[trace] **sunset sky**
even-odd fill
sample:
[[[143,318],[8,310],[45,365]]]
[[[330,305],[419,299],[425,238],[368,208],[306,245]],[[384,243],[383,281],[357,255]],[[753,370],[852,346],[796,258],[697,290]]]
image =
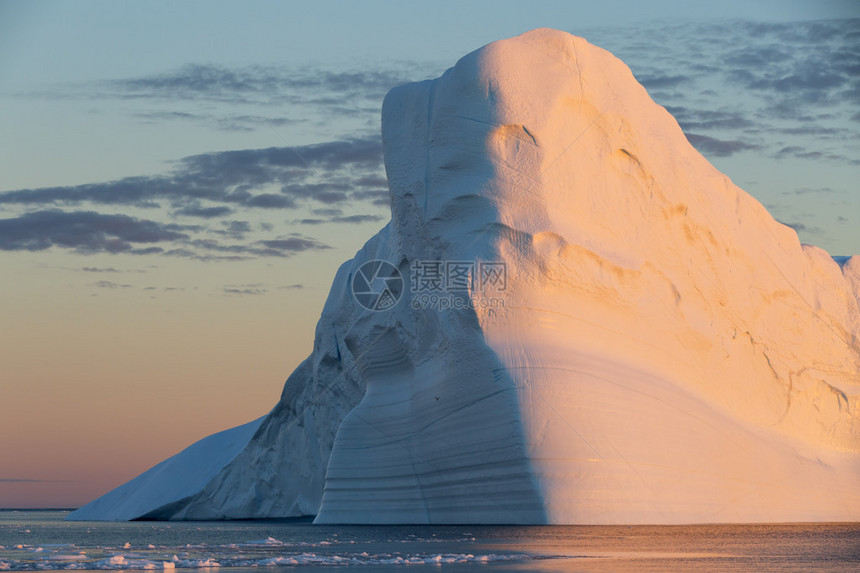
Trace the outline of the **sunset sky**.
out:
[[[202,437],[262,416],[277,402],[284,379],[312,348],[313,330],[335,272],[390,218],[379,136],[379,114],[384,93],[397,84],[439,76],[461,56],[489,42],[545,25],[579,35],[624,59],[655,100],[675,115],[691,142],[719,169],[765,205],[774,217],[796,229],[801,240],[840,255],[860,253],[860,13],[855,1],[730,1],[718,3],[656,2],[324,2],[0,1],[0,507],[76,507],[122,483]]]

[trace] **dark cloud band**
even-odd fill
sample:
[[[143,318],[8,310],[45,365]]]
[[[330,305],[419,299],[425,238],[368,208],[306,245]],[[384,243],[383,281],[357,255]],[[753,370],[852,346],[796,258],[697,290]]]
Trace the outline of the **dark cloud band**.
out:
[[[293,209],[300,199],[330,204],[349,200],[351,189],[367,190],[368,185],[383,183],[378,174],[382,164],[382,144],[378,137],[330,142],[306,146],[240,150],[201,154],[182,158],[177,169],[166,175],[129,177],[114,181],[73,186],[14,190],[0,193],[0,204],[44,206],[86,203],[106,205],[126,205],[147,208],[158,208],[163,201],[168,201],[176,207],[178,213],[196,217],[211,218],[227,215],[236,206],[266,209]],[[201,205],[202,201],[215,202],[221,205]]]
[[[56,247],[68,249],[83,254],[103,253],[149,255],[159,254],[207,260],[221,259],[238,260],[256,257],[286,257],[299,252],[325,249],[329,246],[311,238],[296,236],[279,239],[261,240],[246,244],[224,244],[216,240],[193,238],[191,234],[200,229],[169,224],[117,214],[103,214],[91,211],[73,211],[45,210],[25,214],[19,217],[0,219],[0,250],[15,251],[41,251]],[[108,281],[100,281],[95,285],[106,288],[122,286]],[[87,270],[103,271],[87,267]]]

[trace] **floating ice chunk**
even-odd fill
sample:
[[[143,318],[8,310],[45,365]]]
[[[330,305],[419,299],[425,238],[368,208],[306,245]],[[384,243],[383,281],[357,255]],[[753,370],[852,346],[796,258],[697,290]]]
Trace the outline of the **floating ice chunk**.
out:
[[[243,545],[250,545],[277,546],[281,546],[285,543],[272,537],[268,537],[262,540],[246,541]]]

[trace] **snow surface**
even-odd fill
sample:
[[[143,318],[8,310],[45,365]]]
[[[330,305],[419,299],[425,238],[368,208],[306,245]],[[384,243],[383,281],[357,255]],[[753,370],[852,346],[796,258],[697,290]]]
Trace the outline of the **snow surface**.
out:
[[[637,523],[857,521],[860,515],[860,257],[835,260],[819,248],[800,244],[796,235],[694,151],[670,113],[652,101],[621,60],[567,33],[543,29],[491,44],[464,57],[440,78],[393,88],[383,105],[382,130],[393,220],[339,269],[316,330],[313,354],[288,378],[280,401],[245,448],[195,493],[152,514],[176,520],[315,515],[318,523]],[[408,291],[394,308],[374,313],[358,305],[349,290],[353,274],[368,260],[388,260],[408,279],[415,261],[504,262],[506,290],[473,288],[453,295],[461,303],[456,309],[416,308]],[[160,490],[131,482],[123,487],[139,508],[150,511]],[[97,499],[87,518],[125,519]],[[488,297],[502,296],[504,305],[482,305]]]

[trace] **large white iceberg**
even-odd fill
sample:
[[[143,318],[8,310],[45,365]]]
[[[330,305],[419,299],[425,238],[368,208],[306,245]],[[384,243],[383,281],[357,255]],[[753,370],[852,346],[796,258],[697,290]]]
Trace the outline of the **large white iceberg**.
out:
[[[382,132],[393,219],[339,270],[317,326],[313,354],[288,378],[280,401],[240,451],[193,493],[167,500],[159,488],[146,482],[123,494],[136,499],[137,517],[97,501],[72,514],[71,519],[225,519],[315,515],[319,523],[645,523],[835,521],[860,520],[860,256],[835,260],[819,248],[799,244],[797,236],[696,152],[668,111],[653,102],[621,61],[580,38],[543,28],[469,53],[438,79],[393,88],[383,105]]]

